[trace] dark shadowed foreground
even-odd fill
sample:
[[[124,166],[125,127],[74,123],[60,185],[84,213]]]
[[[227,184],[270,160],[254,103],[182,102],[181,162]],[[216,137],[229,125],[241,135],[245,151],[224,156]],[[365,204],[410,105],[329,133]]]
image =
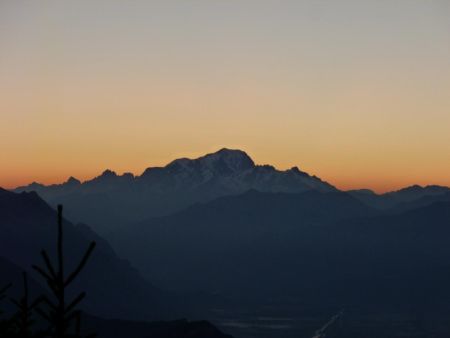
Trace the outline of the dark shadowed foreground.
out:
[[[79,291],[85,286],[74,282],[84,268],[89,266],[88,262],[93,253],[96,243],[92,242],[84,253],[81,260],[74,264],[74,270],[67,269],[63,243],[65,230],[82,238],[89,239],[69,223],[67,229],[63,226],[62,207],[58,207],[58,226],[48,226],[49,235],[52,231],[56,234],[44,239],[46,227],[38,228],[46,215],[49,222],[54,215],[52,223],[56,223],[56,213],[34,194],[15,194],[0,189],[0,224],[2,232],[2,254],[8,258],[0,258],[0,336],[4,338],[48,337],[61,338],[102,337],[106,338],[123,337],[198,337],[203,338],[227,337],[207,321],[191,322],[185,320],[150,322],[140,322],[112,319],[103,319],[89,315],[77,309],[86,297],[85,291]],[[29,277],[23,270],[27,270],[26,266],[20,267],[16,265],[38,257],[38,252],[33,250],[34,246],[23,244],[29,240],[36,245],[51,242],[51,237],[57,238],[56,245],[56,259],[45,250],[40,251],[44,262],[44,267],[33,265],[38,277],[43,277],[44,283]],[[106,284],[104,289],[94,275],[90,275],[91,287],[97,285],[97,289],[90,289],[91,295],[98,301],[105,296],[101,294],[108,289]],[[159,304],[141,303],[142,309],[149,308],[153,311],[157,311]],[[34,227],[36,237],[28,238],[31,234],[27,226]],[[68,288],[72,283],[78,286],[76,291],[69,292]],[[135,290],[124,288],[124,294],[132,294]],[[70,236],[67,241],[72,249],[74,244]],[[73,256],[68,256],[69,265],[74,263]],[[120,297],[122,290],[117,288],[114,293]],[[102,305],[113,307],[116,303],[112,302]],[[122,307],[130,306],[125,298]],[[124,281],[136,274],[122,277]],[[5,299],[12,300],[4,305]],[[106,297],[102,302],[109,302]],[[141,317],[146,315],[142,310]],[[23,236],[14,236],[21,233]]]

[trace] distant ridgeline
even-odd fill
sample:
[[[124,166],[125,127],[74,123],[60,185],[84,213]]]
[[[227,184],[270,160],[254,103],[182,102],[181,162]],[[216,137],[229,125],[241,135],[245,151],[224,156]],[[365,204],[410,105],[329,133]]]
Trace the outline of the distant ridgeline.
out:
[[[67,216],[74,221],[89,224],[102,233],[107,233],[116,227],[158,216],[163,216],[183,209],[198,202],[207,202],[222,196],[237,195],[253,189],[262,192],[271,192],[300,193],[309,191],[328,192],[337,192],[337,188],[315,176],[311,176],[295,167],[285,171],[281,171],[269,165],[255,165],[254,161],[244,152],[239,150],[222,149],[214,153],[195,159],[180,158],[163,167],[154,167],[146,169],[142,175],[137,176],[127,173],[120,176],[110,170],[105,170],[100,176],[82,183],[71,176],[65,183],[46,186],[36,183],[15,189],[16,192],[35,191],[52,206],[62,202],[65,206]],[[424,206],[436,199],[441,199],[443,194],[450,194],[450,188],[435,186],[425,187],[413,186],[400,191],[379,195],[367,190],[356,190],[348,193],[370,206],[380,209],[398,208],[406,211],[414,201],[414,206]]]
[[[46,186],[36,183],[15,189],[16,192],[35,191],[51,205],[64,203],[69,218],[77,222],[84,222],[93,226],[101,232],[110,230],[117,226],[146,219],[150,217],[165,215],[182,209],[197,202],[206,202],[225,195],[236,195],[252,189],[269,192],[290,192],[295,193],[313,190],[324,192],[337,191],[334,187],[316,177],[308,175],[295,167],[286,171],[280,171],[269,165],[258,166],[244,151],[223,149],[217,152],[195,159],[182,158],[174,161],[163,167],[147,168],[142,175],[135,177],[131,174],[117,175],[113,171],[107,170],[101,175],[89,181],[82,183],[73,178],[62,184]]]

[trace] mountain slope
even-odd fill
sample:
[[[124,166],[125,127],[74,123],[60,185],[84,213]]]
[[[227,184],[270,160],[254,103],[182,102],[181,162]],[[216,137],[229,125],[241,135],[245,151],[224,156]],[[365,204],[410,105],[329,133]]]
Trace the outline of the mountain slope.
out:
[[[196,159],[183,158],[174,161],[163,167],[147,168],[142,175],[135,177],[131,174],[118,175],[107,169],[102,175],[83,183],[73,178],[62,184],[47,186],[35,183],[24,187],[19,187],[14,191],[35,191],[50,204],[54,206],[59,203],[64,203],[68,217],[78,222],[84,222],[108,230],[118,225],[142,220],[154,216],[159,216],[180,210],[196,202],[209,201],[221,196],[240,194],[251,189],[267,192],[289,192],[296,193],[314,190],[322,192],[337,191],[334,187],[314,176],[311,176],[295,167],[285,171],[280,171],[271,166],[258,166],[244,151],[223,149]]]
[[[405,210],[428,205],[436,201],[445,200],[449,199],[445,196],[450,194],[450,188],[448,187],[432,185],[423,187],[418,185],[414,185],[397,191],[389,192],[382,194],[377,194],[370,190],[365,189],[348,191],[348,193],[364,202],[368,205],[379,209],[386,210],[390,209],[397,210]]]
[[[204,204],[197,205],[174,215],[153,219],[121,229],[114,241],[121,253],[134,260],[143,272],[175,289],[200,289],[235,299],[242,303],[253,300],[272,302],[309,304],[320,307],[333,306],[347,306],[380,307],[381,309],[434,307],[445,306],[450,299],[450,292],[445,288],[450,279],[450,250],[447,243],[450,236],[450,203],[440,203],[396,215],[380,215],[346,193],[331,193],[275,194],[252,191],[239,196],[226,197]],[[420,296],[424,287],[428,291]]]
[[[299,273],[290,267],[297,266],[300,252],[314,251],[316,255],[322,240],[321,236],[328,237],[326,225],[349,217],[361,217],[376,214],[376,212],[349,195],[341,192],[321,193],[312,191],[299,194],[275,193],[263,193],[253,190],[238,196],[223,197],[208,203],[194,205],[186,210],[173,215],[154,219],[121,228],[117,233],[113,242],[121,253],[135,262],[144,273],[152,276],[161,283],[175,289],[200,290],[219,293],[225,296],[235,295],[235,290],[242,292],[239,296],[244,297],[246,293],[255,295],[263,292],[274,293],[279,286],[278,280],[282,277],[294,276]],[[235,280],[236,275],[240,276],[239,281]]]
[[[168,305],[164,303],[164,293],[147,282],[127,261],[119,259],[106,241],[102,240],[86,226],[74,226],[70,222],[64,221],[66,263],[69,269],[74,268],[76,260],[80,258],[92,239],[98,242],[94,254],[81,275],[74,285],[72,292],[86,291],[88,296],[83,305],[86,311],[108,317],[143,319],[162,318],[169,316]],[[24,269],[29,269],[32,264],[41,263],[40,250],[45,247],[52,257],[56,251],[56,213],[35,193],[23,193],[17,194],[0,189],[0,255]]]
[[[8,300],[8,298],[19,299],[23,296],[23,275],[24,269],[22,269],[4,257],[0,256],[0,289],[7,285],[11,284],[6,293],[7,298],[0,301],[0,321],[5,318],[5,314],[9,314],[17,310],[16,306]],[[39,296],[45,292],[43,287],[32,278],[28,277],[28,282],[29,298],[35,300]]]

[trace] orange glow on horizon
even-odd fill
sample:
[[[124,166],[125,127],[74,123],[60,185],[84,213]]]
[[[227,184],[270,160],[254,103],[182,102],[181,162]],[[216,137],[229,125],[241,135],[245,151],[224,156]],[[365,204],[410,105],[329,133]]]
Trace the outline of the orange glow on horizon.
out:
[[[35,182],[47,185],[52,184],[59,184],[65,182],[71,175],[83,182],[91,179],[101,174],[104,170],[109,169],[115,171],[119,176],[129,171],[136,176],[141,175],[146,168],[151,167],[164,166],[176,158],[185,157],[192,158],[196,158],[210,152],[218,150],[220,148],[215,148],[210,151],[202,153],[178,154],[174,157],[161,158],[146,165],[142,164],[134,167],[130,166],[129,168],[123,165],[114,164],[102,166],[98,165],[84,168],[76,167],[71,168],[55,167],[51,170],[42,168],[33,174],[33,170],[28,170],[20,167],[16,172],[11,172],[8,176],[4,171],[0,179],[0,187],[7,189],[11,189]],[[396,190],[416,184],[424,186],[429,185],[439,185],[450,186],[450,180],[445,172],[440,179],[429,179],[426,177],[401,175],[388,177],[377,176],[375,171],[372,177],[366,177],[358,175],[357,171],[345,173],[340,177],[334,172],[328,168],[322,168],[322,170],[314,170],[311,168],[306,168],[298,164],[282,162],[278,163],[267,160],[262,162],[250,154],[256,164],[269,164],[273,165],[280,170],[285,170],[297,166],[302,170],[307,172],[311,175],[315,175],[342,190],[361,189],[370,189],[378,193],[382,193]],[[271,158],[268,154],[265,158]]]
[[[450,185],[450,45],[449,4],[445,1],[398,0],[395,6],[388,2],[335,1],[324,6],[321,2],[288,1],[281,7],[277,1],[245,2],[199,0],[195,2],[140,1],[132,2],[94,0],[77,2],[49,1],[45,2],[13,1],[0,3],[0,176],[0,186],[11,188],[36,181],[47,184],[64,182],[70,175],[86,181],[108,168],[121,173],[130,171],[138,175],[148,166],[161,166],[178,157],[197,157],[224,147],[244,149],[258,164],[271,164],[282,170],[295,166],[342,189],[367,188],[383,192],[414,184]]]

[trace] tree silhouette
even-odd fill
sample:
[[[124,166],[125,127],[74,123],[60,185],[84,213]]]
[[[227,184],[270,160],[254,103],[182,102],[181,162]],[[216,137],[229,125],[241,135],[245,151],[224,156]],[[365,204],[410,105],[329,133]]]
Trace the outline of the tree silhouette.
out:
[[[80,320],[81,312],[75,308],[83,299],[87,295],[83,292],[69,302],[66,301],[66,289],[76,278],[86,264],[96,245],[94,241],[91,243],[74,271],[66,276],[64,269],[63,236],[63,232],[62,205],[58,205],[58,228],[57,251],[57,266],[52,264],[46,250],[40,251],[45,265],[45,269],[33,264],[33,267],[46,281],[55,299],[53,301],[44,295],[41,301],[47,305],[47,312],[38,307],[36,311],[48,322],[49,326],[48,332],[52,338],[80,337]],[[75,334],[69,334],[68,331],[72,324],[75,328]]]
[[[0,302],[4,300],[6,297],[6,291],[13,285],[10,283],[8,284],[2,288],[0,288]],[[2,315],[2,313],[3,313],[1,309],[0,310],[0,315]]]
[[[10,331],[11,321],[7,319],[5,320],[4,320],[0,318],[0,337],[7,337]],[[9,284],[1,288],[0,289],[0,302],[2,302],[6,297],[6,292],[12,285],[13,284]],[[3,312],[0,308],[0,315],[4,314],[3,313]]]
[[[42,301],[42,297],[37,298],[36,300],[30,303],[29,299],[28,280],[26,272],[23,272],[23,285],[24,289],[22,298],[19,300],[11,299],[11,302],[16,306],[18,310],[16,314],[12,319],[11,323],[15,332],[16,332],[18,337],[24,338],[33,337],[31,328],[34,321],[32,319],[32,312],[38,305]]]

